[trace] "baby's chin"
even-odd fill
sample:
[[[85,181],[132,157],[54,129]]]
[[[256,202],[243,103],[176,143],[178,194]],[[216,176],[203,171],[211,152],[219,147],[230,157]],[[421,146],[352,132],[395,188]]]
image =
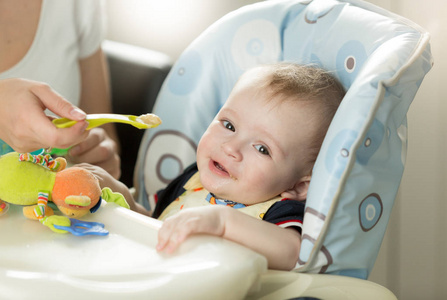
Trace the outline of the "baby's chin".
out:
[[[242,195],[239,193],[231,193],[225,192],[231,188],[222,186],[225,184],[219,185],[215,182],[211,182],[204,178],[203,181],[201,177],[201,182],[204,189],[213,194],[216,198],[235,202],[247,205],[251,205],[260,203],[269,200],[274,197],[266,198],[265,196],[255,197],[251,197],[254,195],[250,192],[250,196]]]

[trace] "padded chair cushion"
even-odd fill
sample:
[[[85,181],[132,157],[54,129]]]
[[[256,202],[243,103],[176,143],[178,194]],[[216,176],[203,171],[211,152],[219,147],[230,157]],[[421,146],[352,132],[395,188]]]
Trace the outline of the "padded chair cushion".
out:
[[[204,131],[226,99],[239,76],[247,69],[260,64],[281,61],[292,61],[298,63],[315,63],[326,69],[333,71],[347,89],[347,93],[330,127],[314,168],[306,206],[301,250],[296,270],[302,272],[323,272],[367,278],[375,262],[404,169],[407,133],[406,114],[423,78],[432,65],[427,33],[416,24],[364,2],[327,0],[301,1],[267,1],[244,7],[227,15],[210,27],[189,46],[174,66],[163,86],[156,103],[155,112],[163,119],[163,125],[156,129],[148,131],[140,147],[137,173],[139,201],[149,208],[149,198],[195,160],[196,145]]]

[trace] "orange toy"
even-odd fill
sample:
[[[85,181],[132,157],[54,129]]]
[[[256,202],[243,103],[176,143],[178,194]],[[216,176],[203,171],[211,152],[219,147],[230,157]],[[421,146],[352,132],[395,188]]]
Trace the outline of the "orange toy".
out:
[[[76,167],[72,167],[56,173],[56,178],[52,192],[52,200],[63,214],[70,217],[79,218],[89,212],[98,202],[101,196],[101,190],[97,180],[92,173],[84,169]]]

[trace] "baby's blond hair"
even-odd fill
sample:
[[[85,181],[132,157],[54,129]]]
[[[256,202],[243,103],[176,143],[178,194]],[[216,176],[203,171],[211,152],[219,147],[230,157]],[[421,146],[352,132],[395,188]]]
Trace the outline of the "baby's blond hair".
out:
[[[336,78],[330,72],[313,65],[302,65],[284,62],[258,67],[265,71],[267,76],[262,76],[261,84],[261,88],[271,94],[271,98],[277,98],[287,100],[300,101],[304,101],[309,104],[312,109],[313,114],[310,118],[310,122],[316,122],[316,129],[313,133],[313,140],[309,144],[307,159],[307,163],[310,170],[314,164],[330,124],[345,94],[344,88]]]

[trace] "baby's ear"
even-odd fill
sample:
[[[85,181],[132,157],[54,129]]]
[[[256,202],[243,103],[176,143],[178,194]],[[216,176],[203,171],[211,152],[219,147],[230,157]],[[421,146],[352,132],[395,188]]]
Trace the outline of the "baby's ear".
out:
[[[303,201],[306,200],[311,177],[310,174],[309,176],[305,176],[299,179],[293,187],[281,193],[281,197],[283,198],[287,198],[293,200]]]

